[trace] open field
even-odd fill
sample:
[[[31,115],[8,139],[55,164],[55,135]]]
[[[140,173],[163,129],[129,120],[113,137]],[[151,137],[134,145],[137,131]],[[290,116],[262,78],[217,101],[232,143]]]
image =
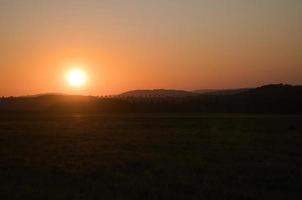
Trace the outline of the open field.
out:
[[[126,199],[268,199],[302,199],[302,116],[236,115],[221,114],[217,115],[139,114],[101,115],[51,115],[1,114],[0,119],[0,199]]]

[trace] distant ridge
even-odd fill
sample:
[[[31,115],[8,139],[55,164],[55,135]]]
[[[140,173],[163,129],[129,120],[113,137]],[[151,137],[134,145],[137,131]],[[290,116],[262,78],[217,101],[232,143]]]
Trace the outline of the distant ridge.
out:
[[[206,89],[196,90],[192,91],[192,92],[200,94],[209,95],[229,95],[238,94],[252,89],[250,88],[241,88],[239,89],[216,89],[218,90],[212,89]]]
[[[196,95],[195,93],[183,90],[164,89],[154,89],[152,90],[134,90],[122,93],[123,94],[117,95],[120,97],[147,97],[145,98],[152,97],[181,97],[192,96]]]
[[[279,84],[268,84],[270,85],[266,85],[251,89],[244,91],[240,94],[244,95],[248,95],[267,96],[283,96],[294,97],[295,95],[299,95],[298,96],[302,94],[302,87],[301,85],[297,85]]]
[[[40,93],[42,94],[29,95],[23,96],[21,96],[19,97],[26,98],[41,97],[42,96],[66,96],[69,94],[61,93]]]
[[[249,90],[252,88],[242,88],[240,89],[205,89],[189,91],[184,90],[164,89],[143,90],[134,90],[128,91],[118,95],[120,97],[170,97],[187,97],[199,95],[229,95],[238,94]]]
[[[280,94],[285,95],[283,94],[293,95],[294,93],[298,93],[302,92],[302,85],[277,84],[269,84],[258,87],[254,88],[225,89],[204,89],[189,91],[184,90],[168,89],[134,90],[129,91],[122,93],[118,95],[103,96],[108,98],[121,97],[143,97],[147,98],[158,97],[187,97],[210,96],[220,96],[229,95],[233,96],[244,95],[257,95],[255,96],[264,95],[276,95]],[[45,98],[56,99],[89,99],[100,98],[97,96],[77,95],[61,93],[40,93],[42,94],[31,95],[12,97],[7,97],[3,99],[12,98],[22,99],[27,98],[32,98],[36,99],[37,98],[41,99]]]
[[[122,113],[149,112],[170,112],[209,113],[261,113],[298,114],[302,114],[302,108],[300,105],[302,101],[302,86],[297,86],[282,84],[271,84],[251,89],[224,91],[205,93],[201,94],[180,90],[166,90],[162,89],[152,90],[136,90],[127,92],[120,95],[99,97],[75,95],[47,94],[39,95],[35,95],[31,97],[7,97],[0,98],[0,112],[49,112],[54,113],[58,112],[77,113],[89,113],[118,112]],[[126,97],[135,97],[133,98],[124,98]]]

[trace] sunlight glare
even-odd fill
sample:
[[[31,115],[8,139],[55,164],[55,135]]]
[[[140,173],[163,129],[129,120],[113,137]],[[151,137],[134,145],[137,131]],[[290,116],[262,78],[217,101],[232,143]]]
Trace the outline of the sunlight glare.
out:
[[[72,69],[69,71],[68,72],[66,77],[69,84],[74,87],[80,87],[84,86],[87,80],[87,76],[85,72],[86,71],[84,71],[80,69],[74,68],[76,69]]]

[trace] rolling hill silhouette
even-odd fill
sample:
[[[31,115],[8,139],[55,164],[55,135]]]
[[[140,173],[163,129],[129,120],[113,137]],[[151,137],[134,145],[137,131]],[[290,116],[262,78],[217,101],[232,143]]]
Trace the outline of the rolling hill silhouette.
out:
[[[203,89],[190,91],[182,90],[175,90],[169,89],[171,90],[163,89],[143,90],[133,90],[125,92],[119,95],[121,97],[147,97],[145,98],[152,97],[186,97],[200,95],[200,94],[207,95],[225,95],[236,94],[249,90],[251,90],[247,88],[244,88],[240,89]]]
[[[107,97],[80,96],[72,95],[50,94],[34,96],[0,98],[0,112],[85,112],[90,113],[113,112],[185,112],[224,113],[290,113],[288,114],[298,113],[302,114],[302,108],[300,105],[302,101],[302,86],[296,86],[280,84],[272,84],[250,89],[224,90],[208,92],[200,94],[186,91],[172,90],[140,90],[130,91],[117,96]]]
[[[195,90],[191,92],[207,95],[229,95],[238,94],[249,90],[252,88],[241,88],[239,89],[215,89],[217,90],[213,89],[207,89]]]
[[[192,96],[196,95],[195,93],[183,90],[175,90],[159,89],[155,89],[153,90],[134,90],[123,93],[118,96],[123,97],[147,97],[145,98],[152,97],[181,97]]]

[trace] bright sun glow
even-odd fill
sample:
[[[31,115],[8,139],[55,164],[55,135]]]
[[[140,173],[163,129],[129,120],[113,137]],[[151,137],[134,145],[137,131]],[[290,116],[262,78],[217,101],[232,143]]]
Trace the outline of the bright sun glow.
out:
[[[81,87],[85,85],[87,80],[87,76],[85,72],[86,71],[84,71],[80,69],[72,69],[69,71],[68,72],[66,77],[69,84],[74,87]]]

